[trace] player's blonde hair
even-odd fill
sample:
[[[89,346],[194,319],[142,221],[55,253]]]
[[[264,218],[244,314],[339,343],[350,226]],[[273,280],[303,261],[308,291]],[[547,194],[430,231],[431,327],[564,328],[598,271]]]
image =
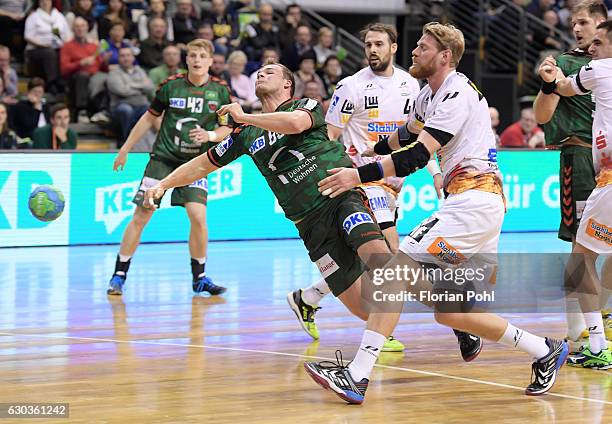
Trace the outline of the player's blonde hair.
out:
[[[465,42],[463,34],[459,29],[452,25],[448,24],[442,24],[438,22],[430,22],[423,27],[422,35],[429,35],[436,39],[441,50],[450,50],[452,55],[451,64],[453,68],[457,67],[463,55],[465,48]]]
[[[195,39],[190,42],[189,42],[186,47],[188,52],[191,49],[203,49],[207,52],[208,56],[209,57],[213,57],[212,56],[214,52],[214,47],[211,41],[203,39]]]

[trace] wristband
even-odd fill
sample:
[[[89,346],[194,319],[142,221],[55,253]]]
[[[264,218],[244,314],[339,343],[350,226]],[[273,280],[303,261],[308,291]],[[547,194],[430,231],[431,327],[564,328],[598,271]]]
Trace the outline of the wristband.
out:
[[[436,160],[435,159],[431,159],[428,163],[426,167],[427,171],[433,176],[437,174],[441,174],[441,170]]]
[[[209,140],[207,141],[212,142],[213,142],[217,140],[217,133],[214,131],[207,131]]]
[[[373,149],[376,154],[381,155],[389,155],[393,152],[389,146],[388,141],[389,140],[381,140],[375,144]]]
[[[541,89],[542,93],[548,95],[553,94],[557,87],[557,82],[555,81],[551,82],[547,82],[543,81],[541,87]]]
[[[361,166],[357,168],[359,176],[361,183],[365,183],[370,182],[377,181],[383,178],[384,174],[382,164],[378,161],[372,163]]]

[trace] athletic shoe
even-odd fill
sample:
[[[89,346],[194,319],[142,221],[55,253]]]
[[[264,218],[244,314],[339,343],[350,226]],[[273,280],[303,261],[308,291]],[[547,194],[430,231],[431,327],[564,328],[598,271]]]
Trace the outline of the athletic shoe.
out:
[[[612,353],[607,349],[603,349],[596,355],[592,353],[587,346],[579,355],[568,356],[567,364],[573,366],[593,369],[602,370],[612,369]]]
[[[315,340],[319,340],[319,331],[314,321],[314,317],[317,311],[321,309],[320,307],[314,307],[307,304],[302,300],[302,289],[297,290],[287,294],[287,301],[290,307],[295,314],[303,330]]]
[[[107,295],[122,295],[122,290],[126,280],[126,277],[124,276],[117,275],[113,275],[109,283],[109,285],[107,291]]]
[[[404,344],[399,341],[392,336],[389,336],[385,341],[381,350],[381,352],[400,352],[404,351],[405,347]]]
[[[481,338],[477,336],[461,331],[453,329],[454,332],[457,337],[462,357],[465,362],[469,362],[475,359],[480,353],[482,349],[483,343]]]
[[[354,381],[348,369],[343,363],[341,351],[336,350],[336,363],[329,361],[324,361],[319,363],[313,362],[305,362],[304,367],[307,372],[316,383],[326,389],[330,389],[341,398],[350,404],[359,404],[363,403],[369,380],[365,378],[358,382]]]
[[[526,395],[536,396],[548,392],[554,384],[558,372],[564,363],[568,355],[569,349],[567,342],[550,338],[546,338],[546,343],[549,348],[549,354],[532,363],[532,380],[525,390]]]
[[[605,336],[608,341],[612,341],[612,315],[608,314],[604,315],[602,314],[604,329]]]
[[[205,276],[200,278],[192,283],[192,287],[194,292],[199,294],[200,293],[207,292],[211,295],[219,295],[223,293],[227,290],[225,287],[219,286],[214,284],[210,278]]]

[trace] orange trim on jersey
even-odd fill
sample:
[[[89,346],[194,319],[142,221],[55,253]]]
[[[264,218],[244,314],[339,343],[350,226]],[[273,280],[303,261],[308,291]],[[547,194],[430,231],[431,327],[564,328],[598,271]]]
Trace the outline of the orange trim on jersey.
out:
[[[612,169],[602,169],[596,178],[596,187],[600,188],[608,185],[612,184]]]
[[[451,245],[442,237],[437,237],[433,243],[427,248],[428,253],[437,258],[447,263],[456,265],[461,263],[465,261],[466,257],[462,254],[455,248]]]
[[[596,221],[591,217],[588,222],[585,230],[586,234],[593,238],[597,240],[605,243],[612,246],[612,228],[600,223]]]

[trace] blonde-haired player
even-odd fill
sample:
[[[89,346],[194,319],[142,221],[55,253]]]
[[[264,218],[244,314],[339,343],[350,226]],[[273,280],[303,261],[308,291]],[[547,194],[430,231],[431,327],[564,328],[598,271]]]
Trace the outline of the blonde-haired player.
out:
[[[383,270],[383,275],[398,268],[421,276],[422,262],[451,271],[478,258],[482,254],[495,254],[505,211],[501,178],[497,165],[495,143],[487,101],[466,76],[455,71],[464,51],[464,35],[453,26],[431,23],[424,26],[423,34],[412,53],[413,63],[409,70],[413,77],[427,79],[427,84],[418,95],[411,119],[386,141],[378,143],[375,150],[380,153],[394,152],[378,162],[362,166],[357,169],[335,169],[330,171],[333,175],[321,181],[320,190],[334,197],[361,183],[378,180],[384,176],[406,176],[426,166],[434,151],[439,154],[445,189],[449,194],[441,208],[401,242],[399,251]],[[567,342],[539,337],[514,326],[499,316],[488,313],[464,313],[464,303],[443,301],[436,303],[435,317],[438,322],[524,351],[536,360],[532,365],[533,379],[524,392],[529,395],[539,395],[550,390],[568,353]],[[318,384],[331,389],[348,403],[362,403],[373,367],[384,341],[396,326],[401,312],[384,308],[389,305],[382,303],[382,312],[371,312],[359,350],[349,365],[307,362],[304,368]],[[429,280],[421,278],[408,282],[395,276],[386,286],[396,290],[413,293],[419,300],[423,292],[428,293]],[[434,292],[464,292],[459,280],[446,285],[434,285]],[[488,282],[483,278],[479,284]]]
[[[595,369],[612,369],[612,354],[608,348],[604,332],[604,324],[599,310],[601,305],[598,293],[602,289],[596,272],[595,263],[600,254],[608,257],[603,265],[601,282],[609,287],[612,282],[612,141],[612,42],[612,21],[605,21],[597,26],[597,31],[589,48],[589,52],[594,60],[581,68],[578,73],[567,78],[557,69],[555,60],[551,57],[547,57],[539,73],[545,84],[563,96],[584,95],[590,93],[594,95],[596,106],[594,114],[592,133],[593,141],[592,147],[593,163],[596,174],[596,187],[588,198],[576,236],[576,244],[573,249],[568,268],[567,279],[568,289],[577,290],[581,307],[589,333],[589,345],[578,354],[570,356],[569,363]]]
[[[139,188],[133,200],[137,207],[124,232],[114,271],[107,290],[108,295],[122,295],[131,260],[140,241],[142,232],[152,216],[154,209],[142,207],[143,193],[181,165],[209,149],[213,143],[221,140],[231,132],[226,118],[219,118],[216,113],[220,106],[230,103],[230,92],[225,82],[209,76],[208,71],[212,61],[213,46],[209,40],[195,39],[187,45],[187,73],[171,76],[159,86],[154,99],[149,108],[135,125],[115,159],[113,167],[115,171],[122,170],[127,162],[127,156],[131,149],[153,125],[156,119],[163,115],[162,122]],[[205,178],[188,186],[176,188],[171,195],[171,205],[184,206],[190,221],[189,247],[193,280],[192,286],[195,293],[207,292],[216,295],[224,292],[225,288],[214,284],[205,274],[205,266],[208,237],[206,221],[207,183]]]

